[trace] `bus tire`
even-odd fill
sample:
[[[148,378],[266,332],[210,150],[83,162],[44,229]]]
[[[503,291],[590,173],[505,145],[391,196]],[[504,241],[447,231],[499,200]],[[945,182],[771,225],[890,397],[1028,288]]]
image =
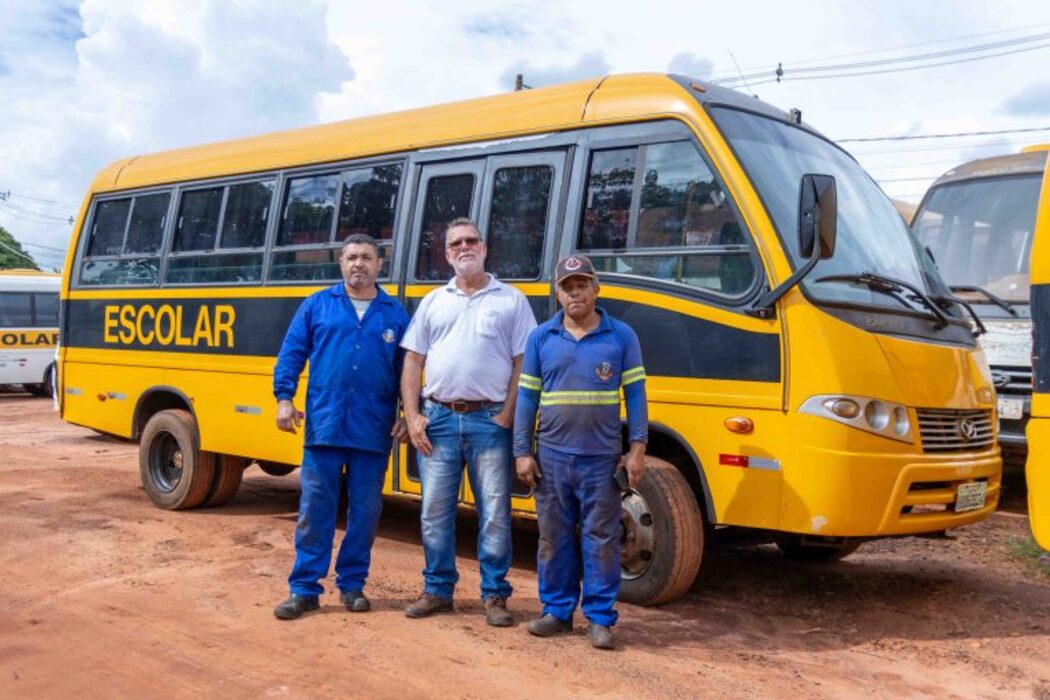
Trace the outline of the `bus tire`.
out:
[[[212,507],[225,505],[235,496],[241,484],[244,470],[251,463],[245,458],[231,455],[218,454],[214,455],[216,467],[210,491],[202,505]]]
[[[213,483],[216,469],[215,454],[200,451],[198,433],[194,418],[188,411],[181,409],[167,409],[157,413],[150,418],[142,432],[139,449],[140,477],[145,491],[152,502],[158,507],[169,510],[189,509],[200,505],[207,497]]]
[[[704,545],[704,530],[702,516],[693,491],[684,477],[671,463],[646,455],[647,470],[641,482],[623,497],[621,548],[621,586],[619,596],[620,601],[642,605],[658,605],[684,594],[695,580],[700,567]]]
[[[45,388],[45,384],[23,384],[22,387],[26,392],[35,397],[45,397],[49,396]]]
[[[296,468],[295,466],[271,461],[258,460],[257,463],[260,469],[265,473],[272,476],[286,476],[292,473]]]
[[[56,367],[54,363],[51,363],[45,373],[43,383],[41,384],[43,395],[49,398],[54,398],[54,382]]]
[[[788,558],[806,562],[825,563],[838,561],[855,552],[861,544],[861,540],[857,539],[846,538],[840,543],[819,543],[807,542],[803,539],[803,535],[791,533],[778,533],[774,538],[774,542],[780,551]]]

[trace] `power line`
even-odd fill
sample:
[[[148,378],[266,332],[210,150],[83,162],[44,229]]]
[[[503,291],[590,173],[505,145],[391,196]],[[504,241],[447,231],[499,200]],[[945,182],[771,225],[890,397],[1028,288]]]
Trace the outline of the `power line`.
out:
[[[34,264],[35,265],[37,264],[36,260],[30,257],[26,254],[17,250],[17,249],[11,247],[2,241],[0,241],[0,248],[2,248]]]
[[[41,244],[30,242],[20,242],[21,245],[26,246],[31,246],[48,250],[53,251],[64,254],[68,251],[65,249],[47,246]]]
[[[961,137],[995,135],[1038,132],[1043,131],[1050,131],[1050,126],[1042,127],[997,130],[919,135],[894,136],[890,137],[872,137],[837,139],[835,143],[898,141],[926,139],[956,138]]]
[[[889,52],[932,45],[950,43],[965,40],[1044,28],[1050,26],[1050,24],[1044,23],[1008,29],[965,35],[949,38],[883,48],[864,51],[791,61],[791,65],[802,65],[820,62]],[[746,70],[761,70],[765,68],[768,72],[776,69],[770,66],[763,67],[750,67]],[[715,72],[720,75],[733,74],[737,71],[729,69]]]
[[[4,199],[8,196],[21,198],[49,204],[70,207],[80,206],[77,202],[51,199],[8,190],[8,191],[0,193],[0,199]]]
[[[0,200],[0,204],[9,210],[19,211],[24,214],[38,217],[44,219],[59,221],[68,222],[71,217],[54,215],[36,211],[5,200]]]

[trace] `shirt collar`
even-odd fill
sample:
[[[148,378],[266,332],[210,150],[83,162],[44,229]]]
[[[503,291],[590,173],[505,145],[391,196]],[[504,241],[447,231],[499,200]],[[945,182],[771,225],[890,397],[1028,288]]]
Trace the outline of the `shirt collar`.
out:
[[[495,275],[491,273],[487,273],[489,280],[486,286],[476,292],[475,295],[494,290],[507,285],[497,279]],[[465,295],[465,293],[460,290],[456,284],[456,278],[454,275],[445,286],[445,289],[450,292]]]
[[[391,299],[390,295],[385,292],[381,285],[377,284],[376,287],[377,291],[377,295],[372,301],[378,302],[382,304],[386,304],[390,303]],[[329,293],[337,297],[346,297],[349,301],[349,297],[345,291],[344,283],[341,282],[329,288]]]
[[[590,335],[611,330],[611,323],[607,314],[603,308],[596,306],[596,310],[600,317],[599,324],[595,330],[586,335]],[[558,311],[552,319],[549,331],[560,334],[565,332],[564,325],[564,309]]]

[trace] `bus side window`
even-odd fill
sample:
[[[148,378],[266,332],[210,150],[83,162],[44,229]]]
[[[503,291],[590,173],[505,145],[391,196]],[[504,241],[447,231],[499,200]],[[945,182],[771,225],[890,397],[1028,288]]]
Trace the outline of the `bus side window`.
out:
[[[50,328],[57,327],[59,323],[58,312],[59,314],[59,299],[57,294],[51,293],[33,293],[34,317],[34,326],[39,327]]]
[[[473,174],[458,174],[446,176],[436,176],[429,179],[425,199],[415,278],[421,281],[449,280],[454,273],[445,256],[445,228],[448,222],[456,218],[470,216],[475,178]]]
[[[676,141],[592,153],[583,220],[577,247],[590,255],[600,271],[640,276],[684,284],[728,296],[741,296],[753,287],[756,273],[751,244],[722,186],[695,146],[690,141]],[[635,171],[635,163],[642,164],[640,173]]]
[[[487,268],[500,279],[539,279],[554,179],[554,169],[548,165],[499,168],[494,175],[491,210],[486,240],[488,251]]]
[[[84,286],[105,285],[156,285],[159,274],[159,254],[171,193],[161,192],[98,202],[95,206],[91,224],[88,228],[90,235],[79,276],[79,283]]]
[[[383,254],[383,264],[379,274],[380,279],[389,279],[393,252],[394,220],[403,167],[401,163],[352,168],[341,173],[291,179],[289,184],[281,225],[270,265],[269,281],[336,281],[341,279],[338,261],[343,239],[358,233],[370,235],[378,242]]]
[[[261,281],[266,224],[272,205],[275,179],[185,191],[180,202],[171,254],[167,261],[166,284],[250,283]]]
[[[32,326],[31,296],[27,293],[2,292],[0,296],[0,327],[7,328],[23,328]]]

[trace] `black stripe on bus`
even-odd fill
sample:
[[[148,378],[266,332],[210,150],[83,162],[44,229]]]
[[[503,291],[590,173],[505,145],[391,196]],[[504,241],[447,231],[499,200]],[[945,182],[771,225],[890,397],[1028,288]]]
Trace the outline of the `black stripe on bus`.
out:
[[[1033,391],[1039,393],[1050,392],[1050,284],[1032,284],[1030,291],[1032,326],[1032,335]]]
[[[66,300],[64,310],[69,332],[62,342],[68,347],[163,351],[223,355],[276,356],[290,321],[304,299],[300,297],[263,297],[253,298],[82,300]],[[645,364],[649,375],[776,382],[780,380],[780,351],[778,334],[752,332],[652,306],[603,298],[599,305],[633,327],[640,339]],[[548,297],[529,297],[540,322]],[[419,304],[415,299],[405,299],[411,311]]]

